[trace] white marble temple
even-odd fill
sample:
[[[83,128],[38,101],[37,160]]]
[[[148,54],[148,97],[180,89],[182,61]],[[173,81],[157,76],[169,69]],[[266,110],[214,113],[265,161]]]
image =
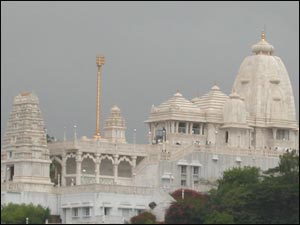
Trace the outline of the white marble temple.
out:
[[[179,188],[188,188],[200,191],[207,191],[216,185],[216,179],[220,178],[225,170],[234,167],[255,166],[265,170],[277,166],[279,159],[279,155],[288,150],[298,149],[298,124],[295,117],[295,107],[292,89],[286,68],[279,57],[273,55],[274,47],[269,44],[262,34],[262,39],[252,47],[254,55],[248,56],[242,63],[230,94],[224,94],[216,84],[207,94],[188,100],[178,91],[168,100],[156,107],[152,106],[149,117],[145,122],[149,127],[149,143],[143,144],[127,143],[125,136],[126,126],[120,110],[117,106],[113,107],[104,127],[104,136],[100,138],[76,137],[72,140],[65,140],[60,142],[46,143],[46,135],[37,96],[32,93],[22,93],[15,98],[1,149],[1,205],[10,202],[40,204],[51,209],[52,214],[59,215],[63,223],[124,223],[133,216],[146,210],[153,212],[160,221],[164,220],[165,210],[174,199],[168,193]],[[154,201],[156,206],[153,210],[148,205]]]

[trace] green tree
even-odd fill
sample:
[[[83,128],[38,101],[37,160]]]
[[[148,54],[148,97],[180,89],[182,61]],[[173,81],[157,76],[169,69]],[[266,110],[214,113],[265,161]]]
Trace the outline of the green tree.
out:
[[[32,204],[27,205],[23,204],[20,204],[22,205],[10,203],[7,205],[2,206],[1,211],[1,221],[2,223],[11,224],[25,224],[26,222],[26,218],[28,218],[29,224],[44,224],[45,220],[49,218],[50,212],[49,208],[43,208],[41,205],[35,206]]]
[[[236,168],[224,172],[223,178],[218,181],[219,185],[217,189],[210,192],[213,209],[218,212],[208,215],[206,222],[216,222],[220,217],[220,213],[225,213],[232,216],[234,223],[243,224],[252,224],[256,223],[265,224],[295,224],[299,223],[299,157],[294,151],[280,156],[280,161],[278,166],[265,172],[264,174],[260,173],[259,169],[254,167]]]
[[[270,170],[266,171],[264,179],[255,191],[255,197],[256,201],[252,203],[251,207],[257,209],[256,211],[260,223],[295,224],[299,224],[299,156],[293,151],[280,156],[280,161],[278,166]]]
[[[207,218],[205,220],[204,224],[234,224],[233,216],[225,212],[221,212],[215,211],[214,212],[207,216]]]
[[[223,178],[218,181],[218,189],[210,192],[211,194],[212,203],[211,204],[215,206],[217,212],[224,213],[232,216],[235,223],[239,223],[243,224],[248,223],[254,223],[256,220],[256,216],[253,212],[248,209],[248,204],[252,197],[253,199],[252,193],[256,186],[260,181],[260,172],[258,168],[252,167],[245,167],[243,168],[235,168],[225,171],[223,175]],[[210,216],[210,221],[213,221],[212,216]]]

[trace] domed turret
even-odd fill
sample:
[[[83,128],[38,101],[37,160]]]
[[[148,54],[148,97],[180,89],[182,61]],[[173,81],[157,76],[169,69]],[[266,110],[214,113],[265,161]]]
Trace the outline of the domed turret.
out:
[[[105,128],[104,126],[105,133],[105,137],[111,141],[122,142],[126,143],[125,134],[126,128],[125,124],[125,120],[123,119],[121,115],[121,111],[119,107],[115,105],[111,109],[110,115],[109,116],[105,123]]]
[[[257,54],[259,54],[272,55],[272,54],[274,51],[274,47],[267,42],[265,38],[265,34],[266,33],[262,32],[261,39],[260,41],[252,46],[252,51]]]
[[[223,107],[225,103],[228,99],[228,96],[221,91],[219,87],[215,84],[216,85],[213,85],[210,91],[194,101],[193,103],[206,113],[206,115],[207,121],[211,122],[215,122],[222,123]]]

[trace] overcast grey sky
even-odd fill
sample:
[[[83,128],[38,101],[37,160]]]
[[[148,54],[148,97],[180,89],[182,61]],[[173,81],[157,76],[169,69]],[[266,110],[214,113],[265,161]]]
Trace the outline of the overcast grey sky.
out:
[[[102,127],[111,107],[116,104],[120,107],[127,124],[127,140],[132,143],[133,129],[137,128],[137,143],[146,142],[147,126],[142,122],[148,118],[152,104],[157,105],[171,97],[179,89],[183,96],[190,99],[196,96],[197,92],[201,95],[209,91],[215,81],[224,93],[229,94],[240,65],[244,58],[251,54],[251,45],[259,41],[262,28],[266,24],[267,41],[275,47],[275,52],[283,61],[289,73],[294,93],[297,110],[297,118],[299,122],[299,2],[133,2],[20,2],[1,2],[1,139],[5,130],[14,97],[24,91],[33,91],[38,95],[43,115],[49,134],[63,139],[63,127],[67,126],[67,138],[73,137],[73,125],[77,124],[79,137],[84,135],[91,137],[95,130],[96,92],[96,69],[95,56],[100,53],[105,55],[106,61],[102,71]]]

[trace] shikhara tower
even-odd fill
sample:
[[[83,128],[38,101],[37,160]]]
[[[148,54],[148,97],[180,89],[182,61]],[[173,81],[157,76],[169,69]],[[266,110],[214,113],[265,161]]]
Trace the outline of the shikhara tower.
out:
[[[50,156],[46,140],[46,136],[44,128],[44,123],[39,105],[39,101],[36,95],[29,92],[25,92],[15,97],[12,111],[9,118],[7,126],[1,153],[2,157],[1,165],[2,165],[1,171],[6,173],[1,175],[1,181],[9,181],[14,180],[14,182],[44,184],[51,184],[49,174]]]
[[[253,55],[245,58],[241,65],[233,86],[233,89],[244,99],[246,107],[248,124],[254,128],[254,131],[251,140],[251,145],[257,148],[268,148],[285,147],[298,148],[298,125],[296,119],[295,106],[293,92],[288,73],[282,61],[278,56],[274,56],[274,47],[268,43],[264,32],[262,31],[261,40],[252,46]]]

